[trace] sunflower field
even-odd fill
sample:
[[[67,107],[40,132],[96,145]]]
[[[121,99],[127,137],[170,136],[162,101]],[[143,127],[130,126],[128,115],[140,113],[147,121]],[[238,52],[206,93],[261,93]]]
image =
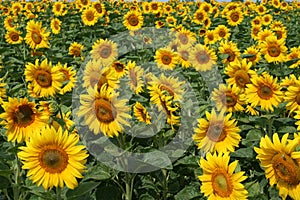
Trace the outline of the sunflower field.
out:
[[[289,2],[277,0],[234,2],[199,1],[193,2],[184,2],[173,0],[166,2],[126,1],[92,1],[88,0],[60,1],[43,0],[19,1],[0,0],[0,72],[0,189],[0,200],[64,200],[151,200],[230,199],[234,200],[251,199],[259,200],[300,199],[300,61],[300,1]]]

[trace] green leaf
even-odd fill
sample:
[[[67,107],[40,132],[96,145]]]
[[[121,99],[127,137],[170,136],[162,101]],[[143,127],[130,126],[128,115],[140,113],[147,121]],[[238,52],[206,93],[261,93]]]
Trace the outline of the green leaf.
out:
[[[88,168],[88,172],[84,175],[83,181],[85,181],[89,179],[98,180],[103,180],[110,179],[112,177],[110,168],[104,165],[96,164],[98,165],[93,166]]]
[[[110,184],[102,184],[97,188],[96,193],[96,199],[99,200],[118,200],[122,199],[122,194],[118,187],[116,185]]]
[[[183,200],[192,199],[198,197],[202,196],[201,195],[200,190],[199,192],[200,188],[200,184],[197,182],[195,182],[185,187],[179,192],[175,196],[175,200]]]
[[[89,195],[86,193],[88,193],[97,187],[100,183],[101,182],[94,182],[90,181],[92,182],[81,182],[78,187],[73,190],[68,190],[66,194],[68,200],[76,199],[81,196],[85,195]]]
[[[278,129],[278,133],[292,133],[297,132],[296,128],[292,126],[282,126],[284,127],[279,127]]]
[[[174,165],[175,166],[181,164],[185,165],[198,166],[199,159],[195,156],[193,155],[189,155],[191,156],[186,156],[178,160],[177,161]]]
[[[237,150],[231,154],[232,157],[247,158],[252,158],[253,156],[253,152],[252,148],[241,148]]]
[[[9,188],[10,184],[9,179],[5,178],[7,177],[0,176],[0,189],[4,189]]]
[[[147,193],[143,194],[139,197],[139,200],[155,200],[155,198],[149,194]]]
[[[254,181],[246,183],[245,184],[245,188],[248,192],[248,196],[251,197],[257,197],[260,193],[260,186],[258,182]]]

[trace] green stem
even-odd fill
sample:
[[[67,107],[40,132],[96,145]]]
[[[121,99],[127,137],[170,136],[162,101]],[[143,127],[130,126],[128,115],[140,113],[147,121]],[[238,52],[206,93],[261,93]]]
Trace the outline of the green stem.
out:
[[[273,118],[269,119],[268,120],[267,129],[268,133],[267,131],[269,137],[272,138],[273,133],[272,126],[273,122]]]
[[[126,194],[125,199],[128,200],[132,200],[132,196],[133,190],[134,179],[136,175],[137,174],[132,175],[128,173],[126,173],[126,183],[125,181],[126,187]]]
[[[19,200],[20,194],[19,188],[20,182],[20,175],[19,160],[17,155],[16,154],[16,158],[15,173],[15,182],[13,186],[13,195],[15,200]],[[14,143],[14,146],[16,146],[16,143]]]
[[[167,198],[168,189],[167,182],[167,170],[166,169],[162,169],[163,179],[162,183],[163,191],[163,200],[166,200]]]
[[[60,200],[61,200],[61,189],[62,188],[58,187],[56,189],[56,196],[57,198],[55,199]]]

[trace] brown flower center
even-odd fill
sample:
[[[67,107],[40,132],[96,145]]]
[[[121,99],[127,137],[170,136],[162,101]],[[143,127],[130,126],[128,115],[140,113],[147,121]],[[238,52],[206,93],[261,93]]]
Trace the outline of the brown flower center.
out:
[[[30,105],[20,105],[14,114],[13,117],[13,121],[19,125],[23,127],[25,127],[29,125],[34,121],[35,117],[35,115]]]
[[[89,21],[93,21],[95,17],[93,12],[92,11],[87,13],[86,14],[86,19]]]
[[[70,75],[68,71],[69,70],[63,69],[60,70],[60,71],[63,75],[64,81],[66,81],[70,80]]]
[[[209,62],[210,60],[210,55],[204,50],[202,50],[198,52],[197,51],[196,58],[199,64],[205,64]]]
[[[180,42],[185,45],[188,44],[189,39],[188,39],[187,35],[183,34],[180,34],[179,37]]]
[[[170,96],[174,96],[174,92],[172,87],[168,85],[162,84],[160,84],[159,89],[162,91],[167,91]]]
[[[81,51],[79,47],[75,47],[72,49],[72,53],[75,57],[79,57],[81,55]]]
[[[181,51],[180,54],[181,58],[186,61],[189,59],[189,55],[188,51]]]
[[[134,87],[137,87],[138,83],[137,74],[134,70],[130,70],[129,73],[129,75],[132,85],[134,85]]]
[[[221,38],[225,37],[226,35],[226,34],[225,30],[221,29],[218,34]]]
[[[31,35],[31,37],[34,43],[36,44],[40,44],[42,40],[42,37],[39,32],[37,32],[33,31]]]
[[[112,53],[112,48],[109,46],[105,45],[101,47],[100,46],[99,53],[100,57],[105,59],[109,57]]]
[[[136,26],[140,23],[139,22],[138,16],[137,16],[133,14],[134,15],[130,15],[128,18],[128,23],[132,26]]]
[[[272,164],[275,174],[276,178],[280,181],[282,181],[288,184],[289,185],[298,185],[300,181],[300,171],[299,167],[296,163],[296,161],[292,159],[289,155],[279,153],[272,158]]]
[[[103,13],[102,12],[102,7],[100,3],[96,3],[94,6],[94,7],[99,14]]]
[[[230,15],[230,17],[233,22],[237,22],[239,19],[240,18],[238,13],[234,12]]]
[[[118,72],[123,72],[125,68],[124,64],[119,62],[114,62],[113,64],[113,68]]]
[[[249,52],[249,54],[253,54],[253,56],[248,58],[247,59],[248,62],[252,62],[256,60],[257,57],[256,52]]]
[[[19,39],[19,34],[17,33],[12,33],[10,36],[10,37],[13,42],[17,42]]]
[[[162,56],[161,59],[162,63],[165,65],[169,65],[172,61],[172,57],[173,56],[169,55],[166,54]]]
[[[200,21],[202,21],[204,18],[204,14],[202,13],[197,13],[196,15],[196,19]]]
[[[229,55],[229,58],[228,56],[227,61],[231,62],[234,61],[236,56],[234,52],[230,49],[226,49],[225,53]]]
[[[212,177],[212,179],[211,179],[213,191],[219,196],[223,198],[229,197],[231,194],[233,190],[233,185],[231,180],[227,172],[222,169],[217,169],[213,172]]]
[[[61,5],[59,4],[58,3],[55,7],[56,12],[60,12],[61,8]]]
[[[299,106],[300,104],[300,93],[298,93],[295,99],[296,102]]]
[[[273,92],[271,87],[267,85],[263,85],[261,86],[260,86],[257,92],[258,96],[263,99],[267,100],[271,98],[273,96]]]
[[[237,72],[236,70],[235,77],[235,81],[239,87],[244,88],[246,85],[247,84],[251,83],[250,78],[247,72],[243,70],[238,70]]]
[[[113,106],[111,102],[105,99],[97,99],[95,102],[95,113],[98,120],[103,123],[108,123],[112,122],[116,118],[117,114],[115,107]]]
[[[211,141],[218,142],[223,141],[226,137],[227,134],[225,130],[223,130],[224,125],[224,121],[212,121],[214,122],[210,122],[207,132],[207,136]]]
[[[270,44],[268,48],[268,54],[272,57],[278,57],[280,54],[281,53],[280,48],[277,44]]]
[[[46,88],[51,86],[52,84],[52,78],[51,73],[47,72],[49,71],[42,70],[38,70],[34,73],[34,77],[36,81],[41,87],[45,87]]]
[[[108,81],[106,77],[106,75],[101,74],[100,78],[97,83],[97,87],[98,91],[100,91],[102,86],[107,83],[108,83]]]
[[[228,107],[234,107],[236,105],[237,101],[237,96],[231,92],[229,91],[227,91],[224,99],[223,100],[223,104],[224,104]]]
[[[44,149],[40,152],[38,157],[41,167],[45,169],[46,172],[53,173],[60,173],[65,170],[68,164],[68,160],[69,158],[67,153],[62,149],[54,145],[49,145],[42,148]]]

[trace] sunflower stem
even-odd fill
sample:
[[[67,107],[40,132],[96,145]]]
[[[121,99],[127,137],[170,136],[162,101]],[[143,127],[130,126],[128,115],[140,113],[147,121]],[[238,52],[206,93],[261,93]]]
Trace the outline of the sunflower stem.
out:
[[[130,173],[126,173],[126,182],[125,180],[126,188],[126,194],[125,199],[128,200],[132,200],[132,196],[133,190],[134,179],[136,175],[137,174],[131,175]]]
[[[272,138],[273,133],[272,132],[273,118],[269,118],[271,119],[268,119],[267,129],[268,133],[267,131],[269,137]]]
[[[56,189],[56,196],[57,198],[55,199],[60,200],[61,200],[61,189],[62,188],[58,187]]]
[[[15,173],[15,182],[13,186],[13,193],[14,199],[19,199],[20,195],[19,187],[20,183],[19,182],[20,178],[20,174],[19,161],[18,157],[16,154],[16,158]],[[16,146],[16,143],[13,143],[14,146]]]
[[[167,198],[168,187],[167,184],[167,170],[166,169],[162,169],[163,179],[163,184],[162,182],[163,190],[163,200],[166,200]]]

